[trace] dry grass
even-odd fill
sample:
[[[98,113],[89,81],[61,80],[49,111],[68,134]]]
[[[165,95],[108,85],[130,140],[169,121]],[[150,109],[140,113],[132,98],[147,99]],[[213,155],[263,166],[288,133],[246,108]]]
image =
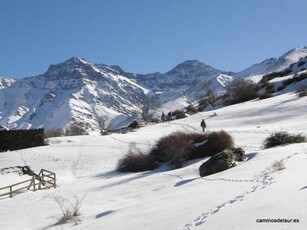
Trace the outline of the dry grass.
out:
[[[49,198],[56,202],[59,207],[61,211],[61,212],[60,216],[54,216],[58,221],[57,225],[58,224],[72,223],[76,224],[76,225],[80,223],[80,215],[81,215],[80,211],[83,201],[85,197],[85,193],[81,198],[75,195],[74,194],[73,199],[72,201],[64,198],[62,196],[54,194],[49,194],[51,195],[46,196],[46,198]]]
[[[284,164],[283,160],[281,160],[274,162],[274,164],[272,165],[272,169],[275,171],[280,171],[286,168],[284,165]]]

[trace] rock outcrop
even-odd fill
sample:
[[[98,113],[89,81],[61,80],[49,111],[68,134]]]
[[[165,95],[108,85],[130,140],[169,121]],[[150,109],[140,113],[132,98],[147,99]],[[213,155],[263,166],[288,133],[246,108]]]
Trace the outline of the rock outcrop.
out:
[[[237,161],[243,161],[245,157],[245,151],[241,148],[238,148],[234,149],[227,149],[213,156],[207,161],[202,164],[199,168],[199,172],[201,177],[207,176],[230,168],[235,166]]]

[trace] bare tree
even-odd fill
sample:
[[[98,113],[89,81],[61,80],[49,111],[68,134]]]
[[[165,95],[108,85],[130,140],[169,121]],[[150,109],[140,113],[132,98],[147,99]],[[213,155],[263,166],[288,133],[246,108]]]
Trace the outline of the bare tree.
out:
[[[211,82],[207,81],[209,82],[204,82],[203,85],[204,90],[205,94],[206,95],[204,95],[208,103],[213,107],[215,106],[215,102],[217,101],[218,95],[212,86],[212,82]]]
[[[142,101],[141,112],[141,116],[142,120],[147,121],[149,121],[153,119],[157,110],[160,105],[159,101],[153,96],[145,96]]]
[[[226,101],[223,102],[226,104],[232,104],[239,103],[254,99],[257,97],[257,90],[258,90],[257,86],[254,82],[241,79],[235,79],[232,83],[228,85],[226,89],[227,90],[226,97],[227,95]]]
[[[86,132],[85,126],[84,123],[83,123],[79,121],[73,120],[67,127],[65,131],[65,136],[71,136],[80,135],[84,135]]]
[[[97,119],[98,124],[101,132],[106,131],[106,119],[108,119],[104,116],[98,116]]]

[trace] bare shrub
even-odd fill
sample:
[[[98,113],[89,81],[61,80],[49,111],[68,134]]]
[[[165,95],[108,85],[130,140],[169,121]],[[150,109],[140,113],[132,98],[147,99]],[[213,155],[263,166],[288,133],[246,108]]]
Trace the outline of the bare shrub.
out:
[[[154,118],[158,107],[159,109],[160,103],[155,96],[151,96],[145,95],[142,99],[141,104],[142,102],[141,109],[141,117],[143,121],[152,121]]]
[[[270,135],[269,137],[265,139],[264,144],[264,148],[268,148],[276,146],[288,144],[295,143],[301,143],[306,142],[306,137],[301,134],[291,134],[287,132],[281,131],[283,132],[278,132]]]
[[[232,138],[227,132],[223,131],[216,131],[218,132],[213,132],[208,134],[207,141],[206,143],[201,146],[200,146],[193,151],[191,155],[191,158],[196,158],[203,157],[212,156],[226,149],[233,149],[234,147],[234,142]]]
[[[153,148],[151,149],[150,154],[156,161],[161,162],[169,162],[172,169],[173,168],[178,168],[182,167],[182,163],[188,158],[188,154],[190,149],[190,144],[189,139],[187,134],[182,132],[175,132],[161,138]]]
[[[58,129],[52,129],[45,131],[45,137],[48,138],[55,137],[59,137],[63,135],[63,130],[60,128],[56,128]]]
[[[133,144],[130,145],[128,152],[123,158],[118,161],[117,170],[123,172],[137,172],[149,170],[152,170],[158,166],[157,162],[162,163],[167,162],[171,169],[181,168],[184,162],[190,160],[214,155],[226,149],[234,149],[234,143],[232,137],[227,132],[223,131],[208,133],[186,133],[177,131],[159,139],[155,146],[152,147],[148,154],[143,153],[142,151]]]
[[[272,166],[272,169],[275,171],[280,171],[286,168],[284,165],[283,160],[278,160],[280,161],[275,161]]]
[[[157,143],[151,150],[150,153],[156,161],[161,162],[169,162],[171,168],[178,168],[182,167],[183,163],[188,160],[195,159],[208,156],[211,156],[223,150],[228,148],[230,149],[234,148],[234,143],[230,135],[224,131],[214,132],[207,134],[191,133],[175,132],[166,136],[161,138]],[[200,143],[206,141],[206,143],[199,147],[195,147],[193,143]]]
[[[214,107],[216,102],[218,99],[218,95],[214,89],[213,85],[212,87],[212,82],[207,82],[203,83],[203,85],[205,93],[205,97],[208,103],[209,104],[213,107]]]
[[[72,122],[68,125],[68,126],[65,131],[65,136],[71,136],[82,135],[86,134],[86,130],[84,126],[85,126],[84,123],[75,121],[74,121]]]
[[[302,86],[297,89],[297,94],[299,97],[303,97],[307,96],[307,86]]]
[[[128,152],[125,156],[118,161],[117,166],[117,171],[122,172],[139,172],[151,170],[155,169],[158,165],[155,162],[152,156],[148,154],[144,154],[139,148],[138,149],[134,143],[131,143],[129,147]]]
[[[46,196],[46,198],[49,198],[55,202],[56,202],[59,207],[61,211],[61,212],[60,216],[56,216],[54,217],[58,220],[58,224],[62,224],[69,223],[79,224],[80,222],[80,215],[81,215],[80,211],[83,201],[85,197],[85,193],[81,198],[76,195],[73,196],[73,200],[72,201],[64,198],[62,196],[54,194],[51,194]]]

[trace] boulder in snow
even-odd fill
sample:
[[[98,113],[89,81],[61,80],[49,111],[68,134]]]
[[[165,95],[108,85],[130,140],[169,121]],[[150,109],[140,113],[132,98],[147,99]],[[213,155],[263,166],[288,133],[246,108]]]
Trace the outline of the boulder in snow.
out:
[[[245,157],[245,153],[243,149],[241,148],[231,149],[227,149],[213,156],[207,161],[202,164],[199,168],[199,172],[201,177],[207,176],[230,168],[235,166],[237,161],[243,161]]]

